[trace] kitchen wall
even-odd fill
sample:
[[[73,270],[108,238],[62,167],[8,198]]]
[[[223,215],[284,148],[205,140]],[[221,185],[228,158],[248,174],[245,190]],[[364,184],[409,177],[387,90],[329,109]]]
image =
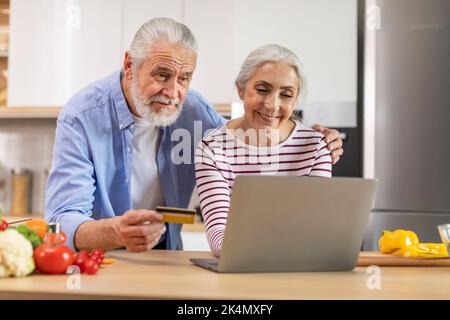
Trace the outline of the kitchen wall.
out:
[[[0,180],[6,181],[6,208],[3,210],[9,210],[11,199],[11,170],[15,168],[23,168],[31,170],[33,175],[32,184],[32,211],[37,214],[42,214],[44,210],[44,186],[46,182],[46,170],[50,169],[52,157],[52,150],[54,141],[55,119],[0,119]]]

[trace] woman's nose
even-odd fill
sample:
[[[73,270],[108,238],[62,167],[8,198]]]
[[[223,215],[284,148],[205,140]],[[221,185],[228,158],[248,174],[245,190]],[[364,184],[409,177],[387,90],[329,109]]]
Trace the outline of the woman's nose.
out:
[[[265,100],[265,105],[266,109],[271,111],[274,112],[278,111],[278,110],[280,107],[280,100],[276,94],[274,94],[267,96],[267,98]]]

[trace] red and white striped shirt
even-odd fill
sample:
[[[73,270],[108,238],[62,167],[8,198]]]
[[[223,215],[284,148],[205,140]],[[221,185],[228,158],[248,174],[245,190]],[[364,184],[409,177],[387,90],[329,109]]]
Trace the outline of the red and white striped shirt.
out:
[[[200,141],[196,151],[196,179],[198,195],[206,229],[207,240],[214,255],[219,256],[221,250],[227,219],[233,185],[236,175],[286,175],[331,177],[332,169],[331,155],[324,140],[323,135],[297,122],[296,127],[285,141],[275,146],[267,147],[258,147],[246,144],[240,140],[224,125],[216,129]]]

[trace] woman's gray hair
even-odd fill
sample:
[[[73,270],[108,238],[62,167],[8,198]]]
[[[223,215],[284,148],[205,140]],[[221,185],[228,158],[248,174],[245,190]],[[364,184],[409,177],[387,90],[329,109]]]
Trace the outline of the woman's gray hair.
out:
[[[185,25],[169,18],[157,17],[159,18],[154,18],[148,21],[141,26],[136,33],[133,40],[130,45],[129,52],[133,60],[133,64],[135,68],[138,68],[143,61],[148,56],[150,47],[157,41],[164,40],[172,44],[177,44],[185,48],[190,49],[197,53],[197,46],[195,38],[190,29]]]
[[[259,67],[268,62],[281,62],[285,63],[293,68],[299,80],[298,100],[301,102],[305,99],[307,92],[307,80],[304,74],[303,67],[295,53],[288,49],[282,46],[274,44],[269,44],[260,47],[252,51],[245,60],[235,81],[236,86],[241,90],[245,90],[248,81]]]

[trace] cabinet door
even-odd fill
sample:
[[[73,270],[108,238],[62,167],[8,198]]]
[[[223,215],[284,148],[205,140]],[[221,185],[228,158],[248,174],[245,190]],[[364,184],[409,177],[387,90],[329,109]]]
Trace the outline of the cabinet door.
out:
[[[229,103],[238,100],[233,84],[244,60],[251,51],[262,45],[272,43],[283,45],[296,52],[304,66],[309,85],[308,101],[315,104],[321,103],[341,105],[349,103],[356,108],[357,17],[356,0],[262,0],[230,0],[221,2],[204,0],[186,1],[184,22],[191,28],[198,40],[199,50],[197,69],[192,86],[200,90],[207,98],[218,103]]]
[[[251,50],[265,44],[272,43],[283,45],[295,52],[303,65],[308,83],[307,97],[300,106],[303,111],[304,119],[307,125],[318,123],[332,127],[356,127],[357,123],[356,109],[357,93],[357,0],[271,0],[265,1],[247,0],[245,1],[235,1],[235,22],[234,26],[235,44],[234,60],[239,62],[235,70],[238,72],[240,65]]]
[[[195,36],[198,44],[198,54],[197,65],[191,87],[198,90],[209,100],[215,103],[230,103],[237,100],[237,94],[235,97],[234,81],[237,74],[235,66],[237,63],[234,59],[234,53],[236,49],[234,46],[234,40],[236,36],[233,26],[235,24],[234,17],[234,0],[224,1],[197,0],[188,2],[185,8],[184,23],[191,29]]]
[[[181,23],[183,14],[183,0],[166,0],[162,1],[154,0],[123,0],[123,39],[122,37],[123,45],[123,50],[127,50],[136,32],[141,25],[151,19],[157,17],[164,17],[171,18]]]
[[[107,75],[121,66],[122,0],[74,0],[70,1],[52,0],[11,0],[9,77],[8,88],[8,105],[13,106],[61,106],[78,90],[90,83]]]
[[[235,60],[241,64],[250,51],[264,44],[273,43],[283,45],[295,52],[304,66],[310,86],[308,96],[308,101],[356,101],[357,21],[356,0],[271,0],[267,1],[248,0],[244,1],[235,1],[235,16],[234,33],[236,38],[235,49]]]

